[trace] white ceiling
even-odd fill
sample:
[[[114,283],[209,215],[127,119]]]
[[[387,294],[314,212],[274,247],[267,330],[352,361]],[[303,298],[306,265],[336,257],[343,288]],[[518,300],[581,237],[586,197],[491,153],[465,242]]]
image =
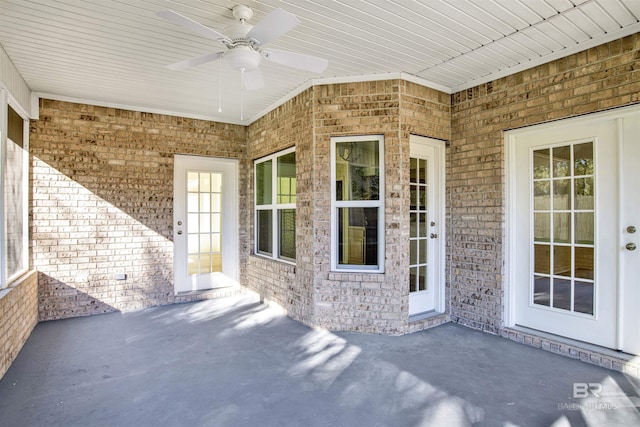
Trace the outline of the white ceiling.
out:
[[[244,121],[240,120],[240,75],[218,61],[183,71],[169,71],[165,66],[189,57],[225,50],[222,44],[199,36],[156,16],[157,11],[172,9],[222,33],[234,20],[230,9],[239,2],[235,0],[0,0],[0,43],[32,90],[44,97],[201,118],[231,123],[250,123],[286,99],[314,83],[354,81],[403,77],[449,93],[461,90],[640,31],[640,0],[240,0],[254,10],[253,25],[277,7],[296,15],[302,23],[267,46],[327,58],[330,65],[323,74],[318,75],[263,61],[261,68],[265,82],[265,88],[244,93]],[[222,97],[222,112],[218,113],[220,93]]]

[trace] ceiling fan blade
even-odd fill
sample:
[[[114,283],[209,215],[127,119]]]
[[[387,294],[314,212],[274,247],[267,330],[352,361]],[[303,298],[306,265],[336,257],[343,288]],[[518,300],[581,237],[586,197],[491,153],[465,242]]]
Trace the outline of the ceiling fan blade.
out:
[[[296,16],[281,9],[277,8],[270,13],[253,27],[246,36],[247,39],[252,38],[256,40],[262,45],[264,45],[287,32],[299,24],[300,22]]]
[[[249,71],[244,72],[243,80],[244,86],[247,90],[255,90],[264,87],[264,82],[262,74],[259,68],[254,69]]]
[[[262,51],[264,57],[269,61],[299,69],[316,73],[320,73],[324,72],[328,65],[328,60],[309,55],[301,54],[288,51],[273,49],[272,49]]]
[[[177,71],[187,69],[199,65],[222,58],[225,52],[218,52],[201,56],[189,58],[172,64],[167,65],[166,68]]]
[[[218,32],[172,10],[166,10],[155,13],[160,17],[172,23],[188,29],[197,34],[216,41],[225,42],[232,42],[229,38]]]

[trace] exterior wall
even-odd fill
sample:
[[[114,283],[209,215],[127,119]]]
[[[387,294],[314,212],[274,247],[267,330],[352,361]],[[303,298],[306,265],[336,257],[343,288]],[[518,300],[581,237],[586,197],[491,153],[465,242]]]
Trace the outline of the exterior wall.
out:
[[[21,277],[7,288],[0,291],[0,380],[17,356],[38,321],[38,289],[36,272],[32,271]]]
[[[173,154],[205,155],[240,159],[240,188],[246,188],[245,127],[183,118],[41,99],[40,119],[31,123],[30,147],[32,164],[31,183],[33,193],[31,207],[32,266],[39,271],[40,320],[47,320],[120,310],[129,310],[204,297],[174,297],[173,276]],[[240,239],[246,239],[246,195],[240,194]],[[245,274],[246,255],[241,257],[241,281]],[[127,280],[114,280],[114,273],[127,273]]]
[[[402,170],[407,174],[409,169],[410,147],[410,135],[418,135],[448,141],[451,137],[451,117],[450,96],[439,91],[406,81],[402,81],[400,96],[400,131],[401,145],[406,150],[406,154],[402,156]],[[445,287],[444,291],[445,311],[444,315],[410,322],[409,327],[409,333],[435,326],[449,320],[450,280],[448,266],[450,262],[450,243],[445,232],[446,251],[445,255]],[[402,241],[404,245],[400,253],[408,254],[410,249],[408,245],[409,233],[409,225],[407,221],[409,217],[408,203],[402,203],[403,215],[406,225],[402,229]],[[409,188],[408,179],[403,177],[402,182],[404,201],[409,200]],[[445,225],[449,223],[449,196],[444,201],[446,209],[445,218]],[[403,271],[408,271],[409,262],[408,257],[402,257],[402,265]]]
[[[497,334],[503,326],[503,261],[504,257],[503,232],[505,221],[504,198],[504,150],[503,131],[515,128],[636,103],[640,102],[640,34],[635,34],[498,80],[496,80],[452,95],[452,136],[447,169],[448,192],[450,196],[451,257],[452,319],[463,324]]]
[[[242,249],[247,253],[254,253],[254,187],[253,160],[296,146],[296,248],[297,266],[254,255],[249,256],[247,286],[256,291],[265,299],[275,301],[285,309],[291,317],[308,324],[312,321],[313,298],[312,293],[314,249],[315,245],[312,190],[315,174],[312,117],[312,91],[307,90],[264,116],[248,127],[248,154],[247,169],[249,173],[247,196],[251,209],[247,218],[247,228],[250,232],[246,246]]]
[[[291,316],[308,324],[333,329],[395,334],[408,332],[408,274],[409,218],[408,206],[409,134],[414,133],[447,140],[450,135],[450,97],[437,91],[399,80],[314,86],[251,125],[248,134],[249,158],[253,160],[296,145],[297,191],[297,266],[253,256],[249,260],[249,286],[266,298],[274,300],[284,307]],[[383,134],[385,138],[385,246],[385,274],[331,272],[330,201],[330,140],[332,136],[361,135]],[[435,324],[432,320],[420,323],[419,328]],[[253,200],[253,179],[249,179],[250,196]],[[250,250],[253,251],[253,235]],[[252,228],[252,219],[247,228]]]
[[[403,317],[400,313],[408,313],[408,300],[404,294],[405,272],[401,268],[400,240],[395,236],[401,228],[400,207],[403,202],[401,188],[398,183],[401,173],[401,149],[399,137],[399,80],[373,82],[337,84],[314,87],[314,116],[316,179],[314,190],[316,230],[316,245],[314,290],[315,300],[314,324],[330,329],[395,334],[401,333],[406,327],[408,315]],[[384,274],[330,272],[331,239],[331,213],[330,138],[334,136],[363,135],[384,134],[385,182],[385,225],[386,232]]]

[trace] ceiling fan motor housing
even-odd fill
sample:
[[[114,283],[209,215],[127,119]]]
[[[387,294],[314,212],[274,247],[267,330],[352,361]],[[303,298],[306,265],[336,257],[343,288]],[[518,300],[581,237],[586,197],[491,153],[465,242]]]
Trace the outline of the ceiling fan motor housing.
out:
[[[243,70],[248,71],[252,70],[258,67],[261,61],[261,57],[260,53],[245,45],[239,45],[224,53],[224,58],[232,69],[239,71]]]

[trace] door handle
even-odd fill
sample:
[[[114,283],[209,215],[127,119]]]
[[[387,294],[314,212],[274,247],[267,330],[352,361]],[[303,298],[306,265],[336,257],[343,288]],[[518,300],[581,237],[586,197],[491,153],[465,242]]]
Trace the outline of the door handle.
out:
[[[431,239],[434,239],[438,237],[438,235],[434,233],[431,233],[430,236]]]
[[[179,235],[183,234],[182,233],[182,230],[178,230],[177,233]]]
[[[636,250],[636,244],[634,243],[627,243],[625,247],[627,250],[632,251]]]

